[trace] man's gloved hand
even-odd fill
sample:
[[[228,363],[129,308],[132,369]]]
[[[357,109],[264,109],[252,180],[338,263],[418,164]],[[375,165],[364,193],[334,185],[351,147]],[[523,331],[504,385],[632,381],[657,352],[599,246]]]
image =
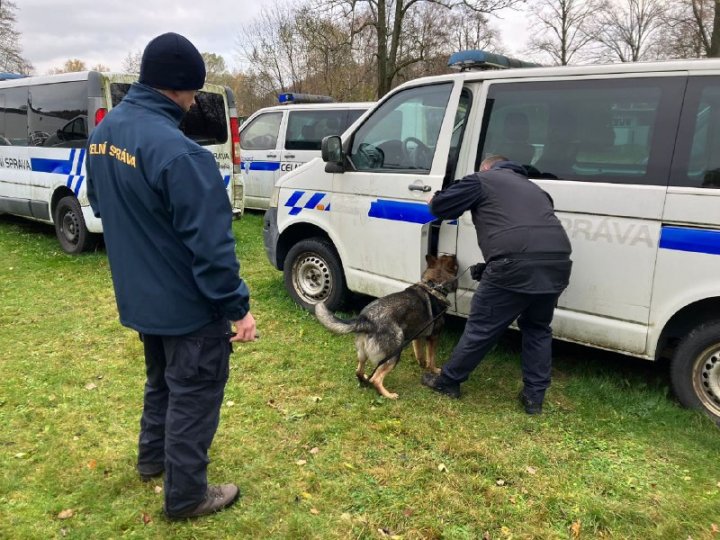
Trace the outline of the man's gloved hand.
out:
[[[470,267],[470,274],[473,280],[480,281],[483,273],[487,265],[483,262],[474,265]]]

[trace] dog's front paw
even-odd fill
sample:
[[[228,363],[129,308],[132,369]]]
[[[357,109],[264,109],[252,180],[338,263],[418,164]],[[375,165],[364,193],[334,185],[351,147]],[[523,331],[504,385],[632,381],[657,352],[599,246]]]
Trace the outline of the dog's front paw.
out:
[[[399,395],[396,393],[388,393],[384,396],[388,399],[391,399],[395,400],[399,398]]]
[[[441,368],[436,367],[432,366],[434,367],[428,368],[428,370],[429,372],[437,375],[441,373]]]

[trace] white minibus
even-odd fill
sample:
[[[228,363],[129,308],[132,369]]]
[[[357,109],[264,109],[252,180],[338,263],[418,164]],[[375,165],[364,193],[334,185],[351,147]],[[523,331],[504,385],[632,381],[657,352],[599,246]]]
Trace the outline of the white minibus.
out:
[[[526,166],[532,179],[553,197],[557,213],[572,240],[574,265],[570,284],[559,300],[553,324],[554,337],[651,360],[670,356],[672,385],[681,404],[702,409],[720,421],[720,163],[720,59],[705,59],[647,63],[566,67],[528,67],[504,69],[464,69],[460,73],[414,80],[393,90],[343,136],[323,140],[323,159],[288,174],[277,183],[264,224],[265,248],[271,263],[284,272],[286,287],[296,302],[308,308],[324,299],[336,310],[350,290],[379,297],[399,290],[420,279],[426,252],[456,254],[461,270],[482,260],[469,213],[454,221],[437,222],[427,209],[427,197],[448,183],[475,171],[485,155],[502,154]],[[502,57],[473,50],[450,59],[463,67],[497,67],[508,62]],[[451,310],[466,317],[475,283],[467,273],[462,276]]]
[[[240,131],[242,158],[242,175],[245,188],[245,203],[247,208],[267,209],[274,183],[283,175],[319,156],[321,142],[324,136],[341,134],[375,103],[369,102],[336,103],[326,96],[287,93],[279,96],[280,105],[264,108],[257,111],[242,124]]]
[[[93,216],[86,193],[85,172],[86,146],[88,135],[110,109],[122,100],[136,76],[91,71],[38,77],[9,77],[0,83],[0,213],[13,214],[54,225],[62,249],[68,253],[76,254],[94,247],[102,230],[101,221]],[[196,104],[184,118],[181,127],[185,134],[212,152],[216,160],[235,212],[243,214],[243,187],[239,172],[240,161],[237,116],[232,90],[208,83],[197,95]]]

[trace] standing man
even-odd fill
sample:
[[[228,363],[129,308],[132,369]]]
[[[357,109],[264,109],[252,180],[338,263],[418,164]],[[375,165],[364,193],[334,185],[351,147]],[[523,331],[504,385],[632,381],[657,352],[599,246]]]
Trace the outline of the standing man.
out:
[[[529,179],[523,167],[500,156],[491,156],[481,163],[480,172],[468,176],[437,193],[430,202],[430,211],[441,219],[457,219],[467,210],[471,211],[479,246],[486,262],[480,283],[473,296],[470,313],[463,335],[439,375],[425,374],[423,384],[440,393],[456,398],[460,397],[460,384],[465,381],[516,317],[522,334],[522,369],[524,387],[518,397],[527,414],[541,414],[545,392],[550,385],[552,332],[550,324],[559,295],[568,285],[571,267],[571,245],[564,229],[555,215],[551,197]]]
[[[229,371],[230,342],[255,340],[255,321],[249,310],[249,291],[240,276],[231,226],[232,212],[224,184],[212,154],[185,136],[178,127],[185,113],[193,106],[195,95],[204,84],[206,72],[203,58],[190,41],[172,32],[153,38],[143,52],[139,83],[133,84],[124,100],[107,115],[91,134],[88,151],[88,196],[95,215],[101,217],[121,324],[138,331],[144,346],[147,376],[139,440],[138,473],[146,481],[165,472],[165,515],[174,520],[209,514],[233,504],[240,494],[234,484],[207,486],[208,451],[218,426],[220,408]]]

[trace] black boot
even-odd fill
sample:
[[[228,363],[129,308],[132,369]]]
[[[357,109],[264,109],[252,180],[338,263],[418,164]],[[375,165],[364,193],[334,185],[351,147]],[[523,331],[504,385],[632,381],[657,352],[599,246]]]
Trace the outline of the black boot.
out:
[[[526,413],[530,415],[537,415],[542,413],[542,402],[532,401],[521,391],[518,395],[518,399],[523,407]]]
[[[448,397],[456,399],[460,398],[460,384],[447,378],[442,374],[425,373],[422,378],[422,384],[435,391]]]

